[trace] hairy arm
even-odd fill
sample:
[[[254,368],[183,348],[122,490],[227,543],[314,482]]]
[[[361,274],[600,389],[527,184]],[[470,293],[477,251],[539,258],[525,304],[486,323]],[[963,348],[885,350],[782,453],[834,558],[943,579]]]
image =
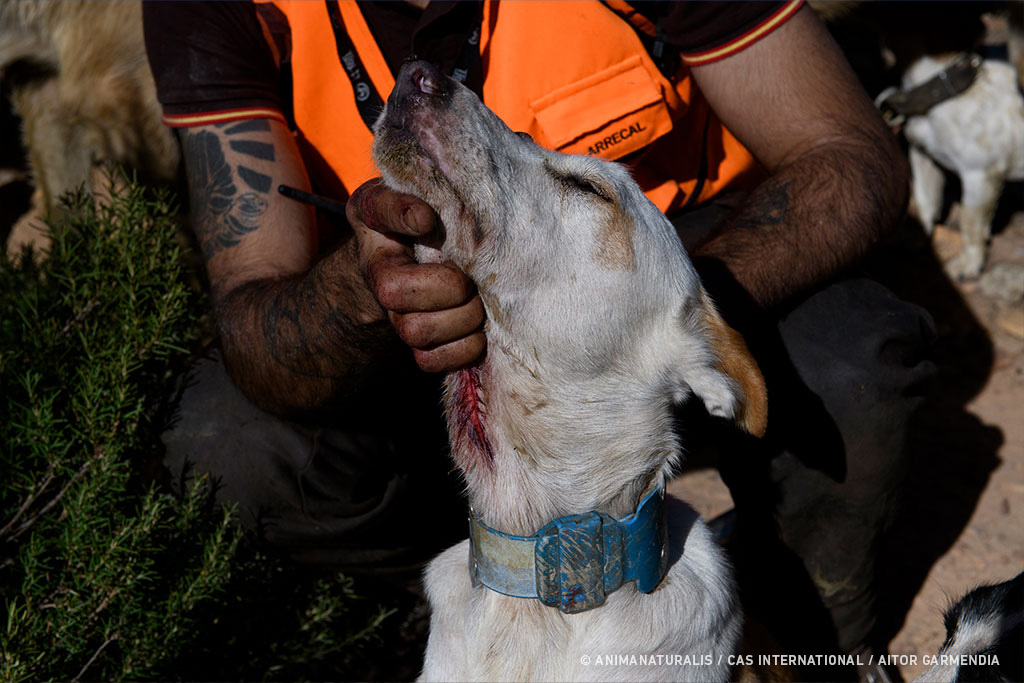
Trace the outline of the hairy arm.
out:
[[[823,282],[861,257],[889,229],[895,226],[906,208],[907,174],[905,159],[833,41],[806,5],[787,23],[751,47],[719,62],[693,68],[694,78],[718,116],[771,173],[717,233],[694,251],[695,260],[718,260],[757,303],[765,307],[780,304]]]
[[[181,130],[193,226],[206,260],[223,356],[234,382],[258,405],[273,412],[290,413],[318,406],[331,397],[355,391],[368,369],[390,349],[394,336],[385,313],[367,287],[359,269],[356,240],[349,238],[336,250],[318,261],[315,221],[311,209],[277,194],[276,187],[282,183],[306,189],[309,183],[294,143],[284,124],[268,118]]]

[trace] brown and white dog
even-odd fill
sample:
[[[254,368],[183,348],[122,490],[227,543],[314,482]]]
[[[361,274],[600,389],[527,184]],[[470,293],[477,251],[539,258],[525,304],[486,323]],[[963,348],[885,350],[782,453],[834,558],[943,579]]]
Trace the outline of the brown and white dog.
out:
[[[388,186],[420,197],[437,210],[445,231],[438,244],[416,248],[419,260],[453,262],[475,281],[487,311],[485,360],[447,376],[445,401],[454,458],[467,483],[477,536],[529,538],[552,520],[578,515],[612,524],[628,519],[661,486],[681,451],[673,426],[673,406],[693,394],[702,400],[711,414],[735,420],[754,434],[764,433],[766,414],[764,383],[741,338],[723,322],[703,289],[669,221],[644,195],[623,167],[599,159],[553,153],[512,132],[468,90],[424,62],[405,64],[376,128],[375,159]],[[741,628],[741,616],[729,567],[704,524],[688,505],[668,498],[664,577],[648,595],[628,583],[608,594],[602,606],[570,614],[529,597],[511,597],[473,582],[469,539],[440,554],[425,571],[426,590],[433,612],[423,676],[426,680],[728,680]],[[509,545],[489,549],[474,543],[475,562],[503,562],[540,582],[545,567],[539,554],[520,554]],[[565,583],[586,573],[577,567],[561,567],[561,606],[578,598]],[[563,554],[578,548],[561,536]]]

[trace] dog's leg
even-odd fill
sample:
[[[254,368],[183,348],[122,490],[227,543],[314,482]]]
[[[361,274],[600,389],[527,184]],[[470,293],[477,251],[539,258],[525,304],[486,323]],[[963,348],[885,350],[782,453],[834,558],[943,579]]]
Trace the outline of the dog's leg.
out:
[[[912,172],[912,196],[918,218],[925,230],[926,234],[931,235],[938,220],[942,204],[944,185],[944,175],[941,168],[919,148],[910,146],[909,159]]]
[[[53,79],[16,95],[14,104],[17,112],[24,122],[24,138],[37,188],[42,191],[45,213],[59,215],[61,207],[60,200],[63,195],[78,189],[89,180],[96,149],[96,131],[75,111],[69,110],[61,100],[58,80]]]
[[[978,277],[984,265],[993,216],[1004,184],[1004,178],[1001,173],[983,170],[972,170],[961,173],[963,190],[960,228],[963,245],[961,253],[947,265],[948,272],[953,276],[961,279]]]

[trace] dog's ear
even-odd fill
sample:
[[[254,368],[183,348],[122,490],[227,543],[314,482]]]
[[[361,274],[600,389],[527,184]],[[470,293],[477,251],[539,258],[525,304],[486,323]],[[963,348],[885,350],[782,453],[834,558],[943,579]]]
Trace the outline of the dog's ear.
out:
[[[714,367],[690,368],[687,373],[686,382],[690,389],[703,401],[710,414],[732,419],[750,434],[760,437],[764,435],[767,424],[767,394],[764,379],[742,336],[724,321],[707,295],[701,292],[701,319],[697,324],[702,325],[709,340],[714,360]]]

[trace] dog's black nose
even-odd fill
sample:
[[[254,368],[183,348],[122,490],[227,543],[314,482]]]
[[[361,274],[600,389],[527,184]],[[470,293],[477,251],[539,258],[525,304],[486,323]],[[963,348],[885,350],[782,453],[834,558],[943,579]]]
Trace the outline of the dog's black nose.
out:
[[[418,95],[423,95],[429,97],[443,97],[449,94],[448,80],[437,67],[430,63],[422,60],[406,62],[401,68],[396,80],[395,93],[399,101]]]

